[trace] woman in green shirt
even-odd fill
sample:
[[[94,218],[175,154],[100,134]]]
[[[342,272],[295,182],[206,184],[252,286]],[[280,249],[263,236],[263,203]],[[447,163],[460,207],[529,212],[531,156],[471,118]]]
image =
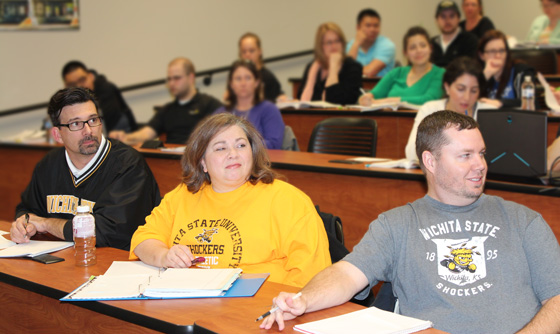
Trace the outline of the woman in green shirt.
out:
[[[359,102],[361,105],[368,106],[374,103],[388,103],[404,101],[413,104],[421,105],[428,101],[442,98],[442,80],[445,69],[433,65],[430,61],[432,51],[428,33],[424,28],[418,27],[411,27],[405,35],[403,41],[403,46],[404,54],[410,65],[396,68],[385,75],[373,89],[360,97]]]

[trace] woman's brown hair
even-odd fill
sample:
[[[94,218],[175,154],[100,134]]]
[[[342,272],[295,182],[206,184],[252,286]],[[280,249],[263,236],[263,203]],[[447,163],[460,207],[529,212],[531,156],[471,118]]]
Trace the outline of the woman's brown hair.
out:
[[[211,184],[211,179],[209,174],[203,171],[202,160],[211,141],[215,136],[231,126],[238,126],[244,131],[251,147],[252,155],[252,168],[248,179],[253,185],[262,182],[266,184],[272,183],[278,175],[272,170],[270,160],[262,137],[249,121],[246,120],[229,113],[222,113],[208,117],[201,121],[189,137],[181,162],[182,168],[182,182],[186,185],[188,190],[192,193],[198,192],[204,184]]]

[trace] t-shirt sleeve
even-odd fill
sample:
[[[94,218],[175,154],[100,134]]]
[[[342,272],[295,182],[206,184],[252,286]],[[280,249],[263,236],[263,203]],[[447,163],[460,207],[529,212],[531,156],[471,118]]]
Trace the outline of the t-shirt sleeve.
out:
[[[286,199],[277,203],[285,203],[276,205],[273,213],[276,217],[277,223],[282,225],[280,237],[284,240],[289,240],[289,242],[282,242],[282,253],[286,256],[287,260],[284,266],[285,271],[288,273],[283,283],[288,285],[297,286],[304,286],[314,276],[319,272],[331,264],[328,240],[323,223],[313,205],[310,198],[296,189],[296,193],[289,194],[291,198],[286,203]],[[293,224],[286,224],[289,220]]]
[[[283,121],[282,116],[278,108],[273,104],[269,102],[266,102],[261,120],[263,129],[263,135],[267,149],[281,149],[283,141],[285,125]]]
[[[172,229],[176,212],[175,204],[181,193],[181,187],[187,187],[182,184],[164,196],[160,204],[152,210],[151,214],[145,218],[145,224],[140,226],[132,236],[129,259],[134,260],[139,258],[134,254],[134,250],[139,244],[145,240],[150,239],[158,240],[169,246]]]
[[[395,57],[395,46],[393,42],[386,38],[385,38],[381,40],[382,44],[380,46],[379,52],[376,54],[374,58],[379,60],[383,62],[383,63],[387,65],[390,64]]]
[[[393,238],[387,218],[383,213],[379,217],[370,224],[368,230],[360,241],[354,248],[352,252],[346,256],[343,260],[352,264],[364,273],[368,280],[369,286],[356,296],[359,299],[366,296],[374,285],[381,281],[391,281],[391,273],[393,269],[393,262],[396,256]]]
[[[560,295],[560,262],[560,247],[556,237],[549,226],[539,214],[527,227],[523,241],[523,248],[527,257],[527,261],[530,269],[532,284],[535,293],[541,302],[555,296]]]

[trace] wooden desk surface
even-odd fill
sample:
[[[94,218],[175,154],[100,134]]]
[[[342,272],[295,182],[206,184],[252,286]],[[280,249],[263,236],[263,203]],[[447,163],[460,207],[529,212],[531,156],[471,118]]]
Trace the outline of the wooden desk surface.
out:
[[[100,331],[118,331],[132,332],[145,331],[145,327],[155,330],[167,332],[188,332],[189,328],[200,320],[212,330],[217,330],[221,333],[233,332],[238,333],[277,333],[276,327],[269,331],[260,331],[255,319],[269,308],[273,298],[281,291],[296,292],[297,288],[270,282],[266,282],[254,297],[159,300],[84,302],[61,302],[57,300],[80,286],[92,275],[102,275],[113,261],[127,261],[128,252],[112,248],[97,248],[98,264],[87,268],[73,266],[73,249],[69,248],[52,254],[66,259],[66,261],[48,265],[41,264],[27,259],[0,259],[0,282],[3,307],[0,317],[0,332],[33,331],[34,322],[26,318],[58,315],[57,319],[47,322],[47,326],[73,328],[72,317],[77,313],[85,312],[87,316],[94,317],[104,322],[90,325]],[[288,327],[283,333],[293,333],[292,326],[298,323],[313,321],[362,309],[362,306],[350,302],[342,305],[322,311],[310,313],[289,322]],[[42,307],[49,307],[39,312],[41,306],[37,305],[31,309],[39,313],[30,313],[30,309],[23,309],[22,305],[35,295],[46,300]],[[25,313],[26,322],[8,321],[12,315],[13,319],[21,318],[21,312]],[[0,221],[0,230],[9,230],[10,222]],[[112,317],[120,320],[111,322]]]

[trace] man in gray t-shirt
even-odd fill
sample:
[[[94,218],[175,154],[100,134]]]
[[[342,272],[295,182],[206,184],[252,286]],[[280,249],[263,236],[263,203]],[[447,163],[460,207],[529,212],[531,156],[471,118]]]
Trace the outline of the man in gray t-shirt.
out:
[[[319,273],[303,288],[301,297],[293,300],[293,294],[281,293],[274,301],[284,312],[276,312],[262,323],[261,328],[270,328],[275,321],[283,328],[285,319],[291,319],[298,315],[340,304],[358,294],[358,298],[379,281],[393,282],[393,291],[399,300],[399,312],[405,315],[432,321],[436,328],[453,333],[560,333],[560,246],[552,231],[541,215],[521,205],[483,194],[487,165],[484,158],[485,145],[477,124],[471,117],[449,111],[440,111],[426,117],[420,125],[416,142],[417,154],[428,184],[428,192],[425,197],[382,214],[372,223],[361,241],[347,257]]]

